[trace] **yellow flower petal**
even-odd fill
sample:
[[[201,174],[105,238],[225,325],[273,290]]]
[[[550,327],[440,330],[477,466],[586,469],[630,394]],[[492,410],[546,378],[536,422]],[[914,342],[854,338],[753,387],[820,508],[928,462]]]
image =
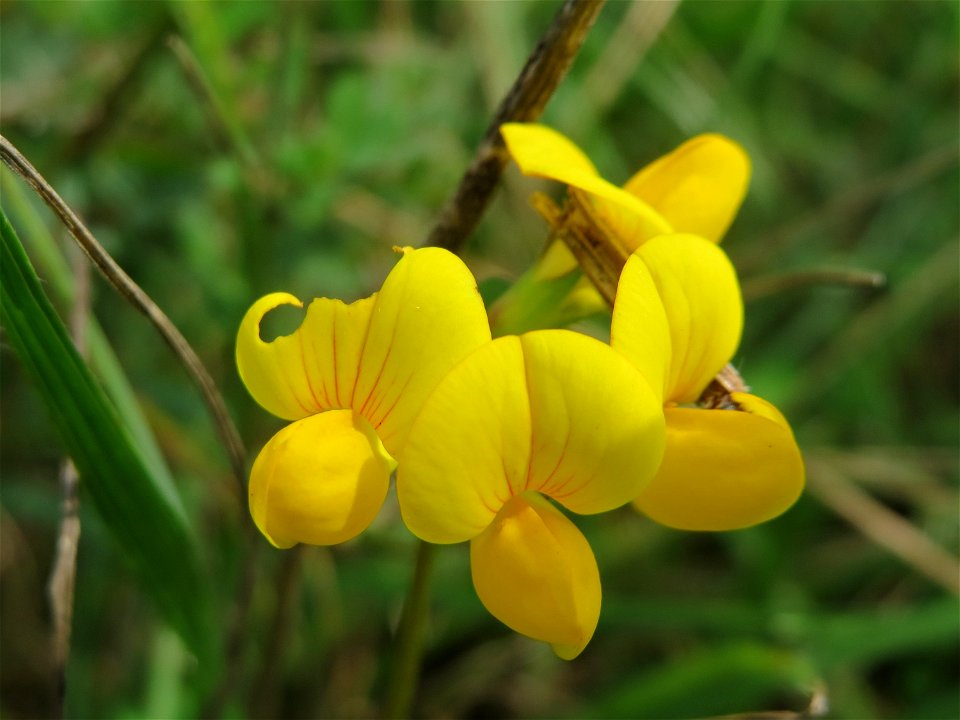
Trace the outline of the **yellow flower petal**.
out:
[[[296,421],[277,433],[260,452],[252,468],[249,487],[249,500],[251,513],[258,528],[277,547],[286,548],[296,544],[331,545],[349,540],[364,530],[375,518],[387,493],[390,475],[397,465],[384,448],[372,427],[360,416],[350,410],[333,410]]]
[[[735,270],[723,250],[708,241],[694,235],[676,234],[656,238],[644,244],[637,253],[649,270],[666,312],[671,339],[671,357],[665,400],[680,403],[696,401],[708,383],[731,358],[739,343],[743,324],[743,306]],[[630,329],[624,328],[618,334],[618,343],[623,342]]]
[[[631,501],[656,470],[665,440],[661,405],[639,372],[626,360],[597,340],[569,331],[549,330],[495,340],[455,367],[426,402],[411,431],[401,456],[397,487],[403,519],[413,533],[430,542],[458,542],[477,536],[511,497],[534,489],[550,495],[575,512],[596,514]]]
[[[290,420],[333,408],[353,408],[362,414],[377,430],[389,452],[397,454],[413,418],[428,393],[453,365],[491,338],[485,311],[472,274],[456,256],[439,248],[407,251],[385,280],[380,292],[351,304],[324,298],[315,299],[308,307],[304,321],[295,333],[266,343],[259,338],[259,324],[266,313],[282,304],[302,305],[298,299],[286,293],[271,294],[255,302],[242,321],[237,340],[237,362],[242,379],[255,399],[270,412]]]
[[[540,124],[506,123],[500,129],[508,150],[520,169],[525,174],[555,180],[583,192],[581,199],[616,241],[622,242],[629,252],[640,243],[654,235],[671,232],[671,225],[642,200],[600,177],[592,163],[575,144],[557,131]]]
[[[578,263],[574,255],[563,241],[558,239],[549,243],[546,249],[535,265],[533,270],[535,279],[542,280],[548,280],[558,278],[571,272],[579,267]]]
[[[350,394],[350,405],[369,420],[391,454],[399,453],[413,420],[428,395],[451,368],[476,349],[489,342],[491,337],[486,312],[473,275],[458,257],[440,247],[407,251],[391,272],[377,295],[362,353],[356,382]]]
[[[581,334],[559,330],[542,330],[520,336],[531,416],[530,459],[522,489],[538,491],[553,498],[572,511],[583,514],[605,512],[629,502],[655,473],[663,451],[664,429],[661,404],[648,383],[629,362],[601,342]]]
[[[572,659],[580,654],[591,638],[598,622],[601,600],[600,578],[595,559],[587,541],[575,526],[547,501],[533,493],[514,498],[503,507],[487,530],[471,541],[471,567],[474,585],[480,599],[491,614],[512,629],[530,637],[550,643],[557,655],[564,659]]]
[[[671,356],[671,338],[666,315],[658,290],[650,271],[641,256],[635,252],[628,260],[621,274],[612,315],[610,345],[632,363],[648,381],[655,392],[659,402],[663,402],[667,388]]]
[[[583,182],[590,183],[599,178],[596,168],[586,155],[572,142],[562,134],[546,126],[533,123],[507,123],[500,126],[500,131],[509,152],[523,174],[552,179],[570,185],[580,187]]]
[[[659,473],[635,501],[636,507],[659,523],[679,529],[720,531],[744,528],[770,519],[784,512],[800,496],[804,483],[804,469],[801,455],[789,427],[775,407],[755,396],[735,392],[734,397],[745,411],[667,408],[667,447]]]
[[[293,420],[324,410],[350,407],[350,391],[355,382],[360,353],[376,295],[347,305],[339,300],[319,298],[310,303],[301,327],[291,335],[279,337],[268,343],[259,338],[260,322],[269,311],[282,305],[302,306],[301,301],[287,293],[273,293],[256,301],[242,320],[236,343],[236,356],[239,373],[248,390],[257,402],[270,412],[282,418]]]
[[[621,189],[607,183],[603,186],[578,188],[572,186],[569,192],[579,200],[594,227],[596,233],[621,247],[627,256],[652,237],[673,232],[673,228],[661,215],[634,196]]]
[[[493,341],[476,351],[448,374],[425,403],[411,430],[401,454],[397,480],[397,494],[404,522],[415,535],[430,542],[440,543],[462,542],[479,534],[490,522],[518,486],[522,487],[529,462],[530,412],[523,366],[523,356],[519,337],[508,336]]]
[[[742,411],[761,416],[771,420],[781,425],[789,431],[792,437],[792,431],[787,420],[779,410],[772,404],[758,396],[743,392],[734,392],[729,395],[734,403],[738,405]]]
[[[750,159],[741,146],[722,135],[706,134],[691,139],[670,153],[643,168],[626,183],[625,190],[641,199],[666,219],[676,232],[696,234],[714,242],[719,242],[731,223],[746,193],[750,177]]]

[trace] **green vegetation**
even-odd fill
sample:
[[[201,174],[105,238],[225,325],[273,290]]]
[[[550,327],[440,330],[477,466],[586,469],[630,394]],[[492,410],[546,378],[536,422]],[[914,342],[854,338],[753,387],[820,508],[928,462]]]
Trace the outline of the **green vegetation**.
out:
[[[957,4],[760,2],[609,3],[542,119],[573,138],[614,182],[698,132],[721,131],[745,145],[755,165],[751,191],[724,244],[742,277],[748,322],[736,363],[749,383],[790,418],[808,463],[809,489],[787,515],[755,529],[716,535],[668,531],[626,509],[577,521],[597,553],[605,602],[597,635],[579,660],[564,664],[543,645],[514,635],[485,612],[471,587],[466,546],[439,547],[433,559],[432,602],[416,717],[660,718],[805,708],[822,691],[835,718],[950,718],[958,716],[958,411],[960,407]],[[284,424],[256,407],[236,377],[232,346],[239,320],[253,299],[273,290],[356,299],[373,291],[394,261],[390,246],[420,244],[465,169],[498,103],[558,7],[556,3],[324,2],[320,3],[5,3],[0,9],[1,132],[26,155],[190,341],[223,391],[251,456]],[[77,386],[116,407],[89,422],[117,433],[105,455],[78,456],[84,438],[58,432],[71,402],[16,353],[38,326],[3,315],[0,519],[0,715],[13,719],[54,713],[56,680],[46,588],[55,552],[62,499],[58,468],[69,450],[81,468],[80,539],[65,714],[74,717],[351,717],[375,716],[385,690],[393,637],[417,549],[391,498],[372,529],[347,545],[280,552],[248,534],[247,508],[198,392],[155,330],[94,274],[88,360],[104,394],[65,347]],[[61,339],[76,291],[76,253],[62,227],[19,178],[2,169],[4,304],[52,321],[43,330]],[[537,257],[548,231],[526,202],[532,189],[560,190],[519,176],[513,167],[462,257],[487,288],[517,276]],[[38,288],[15,285],[15,230],[63,324],[47,308],[22,305]],[[250,567],[253,593],[240,644],[198,664],[177,631],[204,652],[227,643]],[[823,271],[872,271],[886,276],[884,287],[804,282]],[[605,319],[579,326],[602,336]]]

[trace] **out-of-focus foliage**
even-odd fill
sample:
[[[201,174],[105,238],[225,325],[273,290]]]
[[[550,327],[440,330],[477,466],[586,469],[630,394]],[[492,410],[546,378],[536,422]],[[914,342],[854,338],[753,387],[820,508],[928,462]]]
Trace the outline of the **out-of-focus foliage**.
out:
[[[747,328],[736,362],[752,387],[786,411],[807,457],[811,488],[788,515],[756,529],[721,535],[680,533],[654,526],[627,509],[581,522],[602,568],[605,600],[597,636],[579,660],[566,664],[490,619],[470,587],[466,547],[440,548],[418,715],[433,717],[683,717],[804,706],[814,688],[825,688],[833,717],[957,717],[958,621],[956,595],[946,590],[957,556],[958,326],[957,7],[951,3],[730,2],[609,3],[543,118],[579,143],[613,182],[699,131],[722,131],[746,145],[755,165],[750,196],[725,241],[747,293]],[[180,327],[218,379],[252,452],[283,424],[257,409],[237,380],[231,351],[238,322],[251,300],[272,290],[350,298],[370,293],[393,261],[390,245],[420,243],[470,158],[494,108],[557,7],[556,3],[343,2],[319,3],[6,3],[0,6],[1,128],[88,222],[95,235]],[[225,709],[236,716],[369,717],[382,691],[392,631],[411,572],[413,544],[390,500],[373,530],[345,546],[283,554],[264,547],[258,552],[252,609],[240,654],[222,659],[239,670]],[[53,682],[44,586],[52,563],[60,503],[57,469],[65,448],[15,357],[4,347],[0,571],[0,714],[11,718],[44,715],[52,708]],[[194,714],[205,701],[192,658],[154,613],[84,495],[67,712],[80,717],[169,717]],[[98,279],[93,307],[166,457],[215,581],[221,633],[231,621],[245,555],[242,514],[224,454],[191,383],[151,327]],[[525,198],[538,184],[512,171],[464,256],[479,278],[515,277],[536,257],[547,233]],[[44,232],[62,242],[65,233],[6,169],[1,200],[63,316],[69,311]],[[788,273],[846,268],[878,270],[889,278],[884,289],[790,285]]]

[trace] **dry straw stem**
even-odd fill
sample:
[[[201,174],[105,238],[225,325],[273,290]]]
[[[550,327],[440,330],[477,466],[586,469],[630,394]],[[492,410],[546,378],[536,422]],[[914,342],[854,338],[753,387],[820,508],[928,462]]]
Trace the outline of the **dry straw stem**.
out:
[[[200,391],[213,419],[229,457],[230,463],[240,489],[241,498],[245,496],[245,449],[215,383],[190,345],[172,322],[144,291],[133,281],[100,244],[72,210],[21,153],[4,137],[0,135],[0,156],[9,167],[26,180],[58,217],[85,253],[93,262],[111,285],[133,306],[150,320],[190,374]]]
[[[47,587],[53,625],[53,660],[54,666],[57,715],[63,718],[66,693],[66,669],[69,658],[76,575],[76,565],[80,532],[78,485],[79,479],[77,470],[70,458],[65,458],[61,468],[60,478],[63,496],[62,515],[53,565]],[[71,335],[78,352],[85,357],[87,353],[86,331],[90,305],[90,291],[89,272],[79,253],[75,253],[72,264],[76,283],[76,292],[70,319]]]
[[[826,716],[830,709],[826,686],[822,681],[818,681],[813,688],[806,708],[799,711],[785,710],[761,711],[719,716],[709,720],[798,720],[806,718],[820,718]]]
[[[853,268],[849,269],[816,269],[756,277],[743,282],[742,291],[745,299],[754,300],[794,289],[818,285],[832,285],[876,289],[886,285],[886,276],[881,272]]]
[[[425,243],[455,251],[461,247],[476,226],[486,207],[509,159],[499,128],[505,122],[527,122],[536,120],[571,65],[589,30],[606,0],[566,0],[551,25],[529,57],[525,66],[500,105],[476,153],[472,163],[463,176],[455,192],[441,212],[439,220],[430,233]]]
[[[846,520],[870,540],[902,559],[920,573],[955,595],[960,595],[960,561],[936,543],[927,535],[903,518],[883,505],[853,483],[840,471],[821,461],[808,462],[808,484],[811,491],[824,505]]]

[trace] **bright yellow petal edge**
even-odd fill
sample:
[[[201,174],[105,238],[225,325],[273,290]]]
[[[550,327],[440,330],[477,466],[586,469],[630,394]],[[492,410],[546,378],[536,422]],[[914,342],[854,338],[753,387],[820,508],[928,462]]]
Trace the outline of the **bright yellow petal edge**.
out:
[[[799,497],[804,486],[805,474],[802,456],[789,426],[775,407],[761,398],[743,393],[734,393],[730,396],[742,409],[730,410],[690,408],[666,408],[667,448],[657,475],[635,501],[635,506],[658,523],[677,529],[700,531],[723,531],[744,528],[767,521],[785,512]]]
[[[479,349],[451,371],[432,394],[414,424],[401,456],[396,486],[403,519],[412,532],[426,541],[446,543],[470,540],[473,575],[478,595],[492,614],[512,628],[531,637],[549,642],[560,657],[569,659],[580,653],[594,631],[599,611],[600,587],[596,564],[585,538],[543,494],[577,513],[600,513],[634,499],[658,467],[665,441],[662,408],[655,393],[631,363],[600,341],[569,331],[547,330],[500,338]]]
[[[599,340],[566,330],[546,330],[496,339],[457,365],[431,394],[415,422],[399,460],[397,490],[402,516],[410,531],[427,542],[450,543],[466,541],[481,533],[510,498],[532,490],[548,495],[576,513],[589,514],[607,511],[632,501],[656,471],[664,448],[665,435],[662,406],[645,379],[631,363]]]
[[[648,237],[673,231],[670,224],[639,197],[611,183],[599,175],[592,163],[574,143],[557,131],[544,125],[520,123],[506,123],[499,128],[508,150],[523,174],[554,180],[568,185],[581,199],[590,212],[616,236],[611,240],[623,244],[630,252]]]
[[[671,152],[641,169],[625,185],[623,189],[639,198],[657,212],[678,232],[696,234],[716,243],[720,242],[733,220],[747,192],[751,171],[749,156],[741,146],[727,137],[717,134],[703,134],[690,139]]]
[[[679,403],[695,402],[722,367],[729,362],[739,344],[743,326],[744,309],[735,268],[722,249],[701,237],[683,233],[655,237],[638,249],[636,254],[647,266],[665,311],[671,340],[669,372],[666,387],[666,400]],[[622,339],[623,333],[617,333],[618,339]]]
[[[266,343],[260,337],[260,323],[268,312],[282,305],[304,306],[300,300],[287,293],[274,293],[257,300],[245,314],[237,336],[236,359],[241,378],[254,399],[272,414],[291,420],[331,409],[354,408],[376,428],[392,453],[397,452],[420,405],[446,371],[479,346],[490,340],[489,324],[473,275],[458,257],[437,247],[405,250],[377,293],[347,305],[338,299],[316,298],[308,305],[303,322],[295,332]]]
[[[471,542],[471,571],[477,594],[490,613],[513,630],[538,640],[550,643],[558,656],[569,660],[580,654],[592,637],[599,618],[601,593],[599,573],[593,553],[583,535],[565,516],[545,499],[533,492],[511,499],[500,511],[488,528]]]
[[[263,406],[278,416],[297,420],[269,441],[253,465],[249,487],[251,512],[259,529],[276,547],[289,547],[299,542],[326,546],[346,541],[365,529],[377,514],[387,491],[388,481],[414,415],[438,381],[465,356],[491,339],[487,317],[472,274],[457,256],[439,248],[406,249],[377,294],[348,305],[335,299],[317,298],[308,307],[302,324],[295,332],[268,343],[259,338],[260,322],[270,310],[285,304],[303,307],[297,297],[277,292],[255,302],[241,323],[236,350],[239,373],[253,396]]]
[[[394,459],[388,454],[371,426],[362,417],[350,410],[335,410],[308,417],[290,424],[275,435],[260,452],[252,468],[248,490],[251,513],[258,528],[276,547],[287,548],[299,543],[330,545],[347,541],[366,529],[377,515],[387,493],[390,475],[396,466]]]
[[[611,321],[611,346],[631,361],[657,390],[666,404],[695,402],[709,383],[733,355],[739,343],[743,325],[743,305],[735,270],[723,250],[703,238],[687,234],[671,234],[652,238],[629,258],[621,275]]]

